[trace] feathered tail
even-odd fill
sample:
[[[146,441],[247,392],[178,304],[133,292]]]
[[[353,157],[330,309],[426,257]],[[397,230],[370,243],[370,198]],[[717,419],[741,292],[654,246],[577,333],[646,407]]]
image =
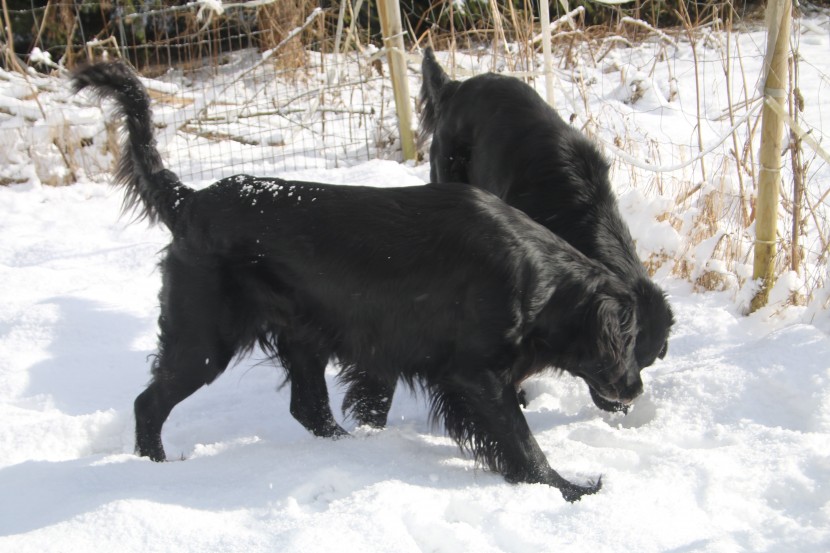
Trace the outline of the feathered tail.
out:
[[[170,229],[175,225],[177,213],[193,190],[182,183],[176,174],[164,168],[154,137],[150,99],[145,88],[131,68],[120,62],[105,62],[81,68],[72,75],[72,86],[75,93],[88,88],[100,99],[110,99],[116,102],[118,113],[126,122],[126,132],[122,144],[115,182],[125,189],[124,211],[138,211],[140,218],[148,218],[153,223],[160,221]]]
[[[456,84],[455,81],[451,80],[437,61],[431,47],[427,47],[424,51],[422,66],[422,83],[420,91],[420,102],[421,106],[419,140],[422,142],[434,132],[440,113],[442,91],[447,85]]]

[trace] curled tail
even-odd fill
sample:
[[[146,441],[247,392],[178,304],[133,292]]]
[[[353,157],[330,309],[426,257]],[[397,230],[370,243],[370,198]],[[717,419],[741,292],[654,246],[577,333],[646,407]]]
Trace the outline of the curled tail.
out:
[[[442,91],[448,85],[458,86],[456,82],[451,80],[437,61],[431,48],[427,47],[424,51],[422,66],[422,83],[420,91],[420,101],[421,107],[419,140],[423,141],[435,131],[440,112]]]
[[[115,100],[117,112],[126,122],[126,132],[122,144],[115,182],[125,189],[124,211],[136,210],[141,218],[146,218],[155,223],[160,221],[172,230],[177,214],[185,199],[194,191],[182,183],[176,174],[164,168],[154,137],[150,99],[145,88],[131,68],[120,62],[107,62],[84,67],[73,73],[72,86],[75,93],[88,88],[99,98]]]

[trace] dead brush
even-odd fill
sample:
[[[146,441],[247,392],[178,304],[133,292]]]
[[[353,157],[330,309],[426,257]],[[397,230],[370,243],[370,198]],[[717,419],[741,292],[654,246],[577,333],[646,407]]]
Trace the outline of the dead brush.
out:
[[[262,5],[257,8],[257,25],[263,31],[259,36],[259,42],[261,50],[266,51],[275,48],[288,38],[287,42],[281,46],[280,54],[276,59],[276,68],[284,70],[298,70],[306,67],[308,60],[308,54],[304,45],[309,43],[313,29],[289,38],[291,32],[300,27],[318,3],[311,0],[283,0]]]

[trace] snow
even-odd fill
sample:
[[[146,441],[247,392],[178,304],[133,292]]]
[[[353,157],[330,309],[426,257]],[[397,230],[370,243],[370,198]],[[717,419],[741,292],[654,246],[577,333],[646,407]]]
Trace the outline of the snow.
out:
[[[23,122],[40,116],[14,79],[0,80],[5,128],[19,128],[1,155],[18,171],[0,191],[0,449],[0,551],[187,551],[580,552],[827,552],[830,548],[830,321],[825,307],[830,289],[822,285],[806,307],[786,306],[786,298],[801,284],[798,275],[785,275],[773,291],[774,305],[748,317],[740,309],[748,288],[705,293],[661,267],[655,278],[667,290],[677,318],[667,357],[643,372],[646,390],[628,415],[602,413],[593,406],[584,383],[570,377],[547,375],[528,381],[527,419],[552,466],[572,481],[583,482],[603,475],[603,490],[569,505],[557,490],[541,485],[513,485],[477,466],[429,422],[424,398],[399,388],[394,400],[387,429],[375,432],[344,421],[353,438],[333,441],[311,437],[290,415],[288,389],[280,387],[283,375],[259,354],[241,360],[214,383],[177,406],[164,428],[165,447],[172,462],[159,464],[134,456],[132,402],[149,380],[149,359],[155,349],[159,252],[169,239],[163,230],[119,216],[122,193],[108,187],[106,174],[68,187],[44,186],[31,156],[38,134]],[[709,241],[691,247],[684,231],[657,219],[671,198],[632,187],[618,166],[615,178],[622,210],[644,252],[691,250],[705,259]],[[282,171],[276,176],[346,184],[411,185],[426,182],[429,166],[377,160],[346,167]],[[687,126],[664,82],[632,69],[597,102],[611,102],[637,83],[643,93],[636,125],[657,133]],[[88,109],[60,115],[62,104],[43,95],[51,121],[70,116],[92,137],[103,132],[103,116]],[[825,20],[816,18],[804,31],[816,45],[810,64],[830,72]],[[327,376],[333,406],[343,401],[333,366]],[[88,176],[111,163],[111,154],[103,152],[86,166]],[[694,76],[678,74],[678,91],[687,91]],[[811,184],[827,188],[820,169]],[[807,81],[804,90],[821,90],[821,82]]]

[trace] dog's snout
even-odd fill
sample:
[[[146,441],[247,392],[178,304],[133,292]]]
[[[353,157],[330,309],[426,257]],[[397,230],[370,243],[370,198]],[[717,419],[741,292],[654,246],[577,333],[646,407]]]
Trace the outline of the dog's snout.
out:
[[[635,371],[629,370],[625,376],[625,385],[630,388],[638,386],[642,389],[642,381],[640,377],[639,371]]]
[[[616,390],[620,400],[624,403],[629,404],[637,397],[642,394],[644,387],[638,371],[629,371],[625,376],[624,380],[617,385]]]

